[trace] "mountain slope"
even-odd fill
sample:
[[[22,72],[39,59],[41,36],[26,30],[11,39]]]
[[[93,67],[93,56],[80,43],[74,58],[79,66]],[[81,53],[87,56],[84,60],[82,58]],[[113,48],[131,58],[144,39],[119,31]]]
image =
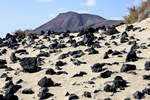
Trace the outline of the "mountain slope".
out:
[[[73,31],[78,31],[82,29],[83,28],[85,29],[91,27],[98,27],[104,25],[114,25],[119,24],[123,21],[115,21],[107,20],[101,17],[96,15],[86,14],[79,14],[75,12],[68,12],[66,13],[61,13],[53,19],[45,24],[42,25],[34,30],[35,33],[39,33],[43,30],[45,31],[49,30],[57,32],[60,32],[69,30],[75,32]]]

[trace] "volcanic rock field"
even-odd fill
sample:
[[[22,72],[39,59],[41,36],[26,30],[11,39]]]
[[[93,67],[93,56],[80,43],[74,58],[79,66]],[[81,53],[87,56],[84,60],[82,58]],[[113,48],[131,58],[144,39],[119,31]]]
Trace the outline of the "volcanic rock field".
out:
[[[20,35],[15,35],[7,34],[5,38],[0,38],[0,100],[66,100],[142,100],[150,100],[150,23],[150,18],[149,18],[141,22],[136,23],[132,25],[127,25],[125,24],[116,26],[108,27],[100,27],[95,29],[91,28],[81,31],[77,33],[63,32],[59,33],[49,31],[47,32],[43,32],[40,34],[32,34],[28,36]]]

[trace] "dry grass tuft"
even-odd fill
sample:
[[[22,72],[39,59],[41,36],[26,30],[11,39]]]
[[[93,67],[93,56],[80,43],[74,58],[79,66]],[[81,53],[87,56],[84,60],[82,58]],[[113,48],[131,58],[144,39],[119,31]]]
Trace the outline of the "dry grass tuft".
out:
[[[23,30],[25,31],[20,30],[16,30],[14,33],[14,35],[19,36],[28,36],[34,33],[33,32],[32,30]]]
[[[129,15],[125,16],[124,15],[124,19],[125,23],[130,24],[135,22],[138,21],[139,16],[143,13],[144,13],[145,10],[149,7],[150,7],[150,0],[146,0],[148,1],[143,1],[141,5],[139,7],[133,6],[129,8],[128,7],[129,13]]]

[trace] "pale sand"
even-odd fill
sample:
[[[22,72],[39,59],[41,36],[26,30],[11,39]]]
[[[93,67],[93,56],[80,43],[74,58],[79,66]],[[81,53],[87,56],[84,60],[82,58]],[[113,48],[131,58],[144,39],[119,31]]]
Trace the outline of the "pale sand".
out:
[[[99,54],[89,55],[86,51],[86,55],[85,55],[78,59],[82,61],[87,62],[87,64],[82,64],[79,66],[75,66],[70,60],[71,56],[70,56],[62,61],[67,62],[67,65],[63,66],[63,70],[67,72],[69,74],[67,75],[46,75],[45,72],[47,68],[51,68],[55,69],[55,64],[58,59],[57,59],[62,53],[66,53],[70,51],[77,50],[83,50],[83,51],[88,48],[84,46],[81,46],[76,48],[68,47],[61,50],[64,52],[54,54],[50,54],[50,57],[45,58],[45,64],[41,66],[44,70],[34,73],[28,73],[20,72],[22,69],[19,63],[11,64],[10,58],[10,54],[15,50],[7,49],[8,51],[6,55],[0,56],[0,59],[6,59],[8,64],[7,65],[15,69],[14,71],[10,71],[8,74],[9,77],[13,77],[13,82],[15,83],[18,79],[22,79],[25,81],[21,84],[22,88],[15,94],[19,97],[19,100],[38,100],[37,94],[39,93],[40,89],[40,88],[37,84],[39,80],[45,76],[52,78],[53,81],[57,83],[61,83],[61,87],[50,87],[49,90],[50,94],[51,93],[55,95],[47,100],[68,100],[68,97],[64,97],[67,92],[77,94],[80,98],[80,100],[102,100],[109,97],[113,100],[123,100],[128,97],[134,100],[132,94],[138,90],[140,91],[145,88],[148,87],[147,85],[150,81],[144,80],[143,81],[142,75],[149,74],[150,74],[150,72],[144,70],[144,66],[145,62],[150,60],[150,48],[146,49],[139,49],[143,52],[142,53],[137,55],[140,57],[144,57],[144,59],[141,59],[135,62],[130,62],[131,64],[135,64],[137,68],[136,72],[137,74],[138,75],[134,75],[125,73],[121,73],[120,74],[120,69],[125,60],[127,54],[124,54],[122,58],[116,56],[112,56],[111,55],[109,59],[103,59],[104,53],[109,49],[110,49],[105,46],[104,45],[104,41],[100,41],[100,45],[103,47],[95,50],[99,50]],[[125,90],[120,90],[122,91],[115,93],[112,97],[111,95],[112,93],[105,92],[103,91],[104,87],[104,83],[108,81],[113,81],[114,77],[119,75],[123,77],[128,83],[129,81],[129,87],[125,88]],[[141,32],[136,31],[134,32],[132,31],[128,32],[128,35],[131,36],[133,35],[136,39],[137,38],[141,40],[136,42],[139,44],[141,43],[145,43],[148,45],[150,42],[149,37],[150,39],[150,19],[138,23],[133,24],[138,27],[146,28],[147,29]],[[92,65],[96,63],[104,63],[102,62],[111,63],[115,62],[119,62],[121,63],[119,65],[107,66],[104,67],[107,68],[112,71],[117,71],[118,73],[113,74],[110,78],[102,79],[104,78],[99,78],[100,73],[92,73],[91,68]],[[113,40],[109,40],[111,36],[107,36],[107,39],[105,40],[111,44],[111,48],[113,50],[122,50],[126,49],[127,52],[129,52],[131,46],[126,43],[122,44],[120,44],[120,38]],[[33,48],[29,48],[25,49],[29,52],[29,55],[21,55],[23,56],[17,55],[17,56],[21,58],[26,57],[33,57],[40,53],[39,52],[38,50],[37,50],[33,52]],[[30,95],[22,94],[21,91],[26,88],[32,88],[35,93]],[[72,76],[80,71],[84,71],[88,73],[88,74],[82,77],[72,78],[71,79]],[[88,91],[92,93],[92,98],[88,99],[83,96],[84,91]],[[2,78],[0,78],[0,90],[4,90],[2,88],[5,84],[5,80]],[[126,25],[122,25],[117,28],[121,33],[119,34],[120,36],[122,32],[124,32]],[[92,85],[90,85],[84,82],[90,81],[94,76],[97,79],[93,81],[96,83]],[[118,46],[113,45],[112,41],[116,41],[120,45]],[[150,96],[146,95],[146,97],[142,100],[150,100]],[[45,45],[49,45],[50,43],[45,40],[43,40]],[[101,91],[95,94],[93,92],[98,89],[102,90]],[[6,71],[2,69],[1,69],[0,70],[0,75]],[[18,68],[19,75],[14,75],[14,74]],[[81,85],[71,85],[76,82]],[[96,36],[100,36],[99,32],[98,34],[97,32]],[[76,38],[76,40],[81,40],[80,38]],[[18,48],[22,50],[23,47]],[[49,49],[45,49],[46,52]],[[64,40],[67,41],[68,39]]]

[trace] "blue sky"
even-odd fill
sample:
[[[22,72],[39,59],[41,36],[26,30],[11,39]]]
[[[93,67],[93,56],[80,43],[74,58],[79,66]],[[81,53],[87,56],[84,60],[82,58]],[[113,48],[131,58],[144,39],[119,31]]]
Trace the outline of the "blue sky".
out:
[[[123,16],[128,13],[127,7],[133,5],[139,5],[139,3],[143,0],[0,0],[0,13],[1,11],[0,18],[0,37],[4,37],[6,33],[10,33],[16,31],[14,30],[23,29],[21,30],[28,29],[33,29],[41,25],[55,17],[60,13],[70,11],[75,11],[81,13],[89,13],[99,15],[107,19],[121,19],[122,17]]]

